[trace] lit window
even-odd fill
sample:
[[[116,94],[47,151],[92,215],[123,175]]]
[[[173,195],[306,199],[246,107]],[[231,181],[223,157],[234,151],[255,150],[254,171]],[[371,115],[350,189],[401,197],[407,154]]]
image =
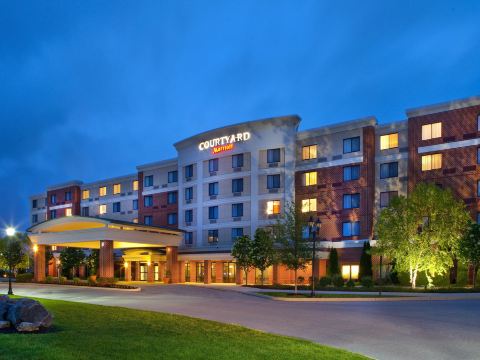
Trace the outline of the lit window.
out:
[[[83,190],[82,193],[82,199],[85,200],[89,198],[90,196],[90,191],[88,190]]]
[[[437,123],[427,124],[422,126],[422,140],[428,140],[436,138],[440,138],[442,133],[442,124],[443,123],[439,122]]]
[[[311,145],[307,146],[304,146],[302,149],[302,160],[306,160],[315,159],[317,158],[317,145]]]
[[[99,214],[101,215],[106,213],[107,211],[107,205],[105,204],[103,204],[99,206]]]
[[[56,251],[57,250],[57,246],[56,245],[52,245],[51,248],[52,251]]]
[[[72,216],[72,209],[70,208],[66,208],[65,211],[65,216],[69,217]]]
[[[431,170],[440,169],[442,166],[442,154],[433,154],[431,155],[426,155],[422,156],[422,171],[427,171]]]
[[[302,201],[302,205],[301,209],[302,213],[317,211],[317,202],[315,198],[311,198],[313,199],[303,199]]]
[[[398,146],[398,133],[391,133],[393,134],[389,134],[380,136],[380,150],[384,150],[388,149],[397,148]]]
[[[208,230],[208,243],[217,243],[218,241],[218,230],[214,229],[216,230]]]
[[[113,194],[119,194],[121,191],[121,184],[114,184],[113,189]]]
[[[138,191],[138,180],[134,180],[132,183],[132,187],[133,191]]]
[[[359,269],[359,265],[343,265],[342,268],[342,277],[346,280],[358,280]]]
[[[279,214],[280,212],[280,200],[270,200],[272,201],[267,201],[267,214],[270,215]]]
[[[304,185],[307,186],[316,185],[317,183],[317,173],[315,170],[314,172],[310,172],[304,173]]]
[[[100,187],[99,190],[99,196],[106,196],[107,194],[107,190],[106,186],[102,186],[104,187]]]

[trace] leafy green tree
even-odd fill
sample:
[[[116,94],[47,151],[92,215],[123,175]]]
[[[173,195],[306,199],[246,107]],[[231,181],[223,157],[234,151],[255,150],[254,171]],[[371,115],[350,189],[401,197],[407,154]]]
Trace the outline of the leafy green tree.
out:
[[[381,211],[376,224],[376,230],[378,239],[377,246],[377,251],[395,261],[397,269],[401,271],[408,271],[412,288],[416,287],[416,280],[419,271],[424,271],[427,277],[430,286],[432,286],[434,277],[445,274],[453,265],[453,260],[458,253],[460,240],[468,222],[469,216],[463,203],[455,199],[451,191],[442,189],[435,185],[420,183],[407,198],[400,196],[392,199],[390,206]]]
[[[97,273],[99,265],[99,250],[97,249],[92,249],[90,253],[87,257],[86,259],[86,263],[89,275],[97,275]]]
[[[279,261],[289,269],[294,271],[295,280],[295,293],[297,293],[297,272],[306,268],[306,265],[311,255],[311,247],[308,238],[304,238],[303,231],[307,224],[307,219],[301,211],[300,207],[292,203],[287,203],[283,215],[277,222],[274,227],[274,231],[275,241],[278,252]]]
[[[83,263],[85,259],[85,255],[82,249],[70,247],[67,247],[61,251],[60,256],[61,266],[63,275],[67,277],[71,276],[73,268],[75,268],[79,266]]]
[[[0,240],[0,266],[8,270],[9,278],[9,289],[8,294],[13,294],[11,281],[14,274],[19,268],[24,268],[28,267],[29,259],[28,248],[30,241],[26,235],[18,233],[13,236],[7,236],[1,239]]]
[[[328,276],[332,277],[332,276],[336,275],[340,275],[340,269],[339,264],[338,253],[336,249],[335,248],[331,248],[329,254],[327,272]]]
[[[253,260],[252,255],[253,243],[250,237],[246,235],[237,238],[234,243],[232,249],[231,254],[236,260],[237,264],[241,267],[245,274],[245,285],[248,285],[248,273],[249,269],[253,267]]]
[[[468,230],[465,235],[461,238],[459,246],[459,258],[467,265],[472,266],[473,274],[473,287],[476,288],[476,279],[480,262],[480,225],[472,222],[469,225]]]
[[[360,280],[364,277],[372,277],[373,273],[372,268],[372,259],[370,242],[366,241],[363,246],[362,252],[360,260],[359,273],[359,280]]]
[[[272,234],[264,229],[258,228],[255,233],[252,245],[252,260],[253,266],[259,269],[261,273],[261,284],[264,285],[264,271],[275,262],[275,253],[274,242]]]

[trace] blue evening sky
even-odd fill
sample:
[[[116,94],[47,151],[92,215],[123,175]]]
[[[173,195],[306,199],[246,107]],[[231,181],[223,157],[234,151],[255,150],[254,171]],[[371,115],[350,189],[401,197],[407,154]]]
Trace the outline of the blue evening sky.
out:
[[[90,181],[135,172],[136,165],[175,156],[174,142],[199,132],[233,123],[278,115],[297,114],[302,117],[302,130],[374,114],[381,123],[403,119],[407,108],[480,94],[480,1],[260,1],[179,1],[0,1],[0,225],[12,223],[23,229],[29,225],[29,195],[41,192],[49,185],[76,179]]]

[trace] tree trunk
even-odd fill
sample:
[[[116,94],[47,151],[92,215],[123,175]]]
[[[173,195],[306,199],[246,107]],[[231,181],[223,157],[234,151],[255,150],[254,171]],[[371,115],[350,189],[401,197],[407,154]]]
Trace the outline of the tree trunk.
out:
[[[246,268],[244,269],[245,275],[245,285],[248,286],[248,268]]]
[[[472,285],[474,289],[476,286],[476,280],[478,269],[478,268],[477,264],[473,264],[473,280]]]
[[[416,285],[416,282],[418,270],[418,266],[416,266],[414,270],[413,268],[412,281],[412,289],[415,289]]]
[[[294,289],[295,294],[297,294],[297,269],[295,269],[294,272],[295,279],[294,280],[294,287],[295,291]]]
[[[430,288],[434,287],[433,286],[433,279],[431,275],[430,276],[429,271],[426,271],[426,276],[428,283],[427,287]]]
[[[261,270],[261,284],[263,287],[264,283],[264,270]]]
[[[410,264],[409,271],[409,278],[411,286],[413,287],[413,269],[411,265]]]

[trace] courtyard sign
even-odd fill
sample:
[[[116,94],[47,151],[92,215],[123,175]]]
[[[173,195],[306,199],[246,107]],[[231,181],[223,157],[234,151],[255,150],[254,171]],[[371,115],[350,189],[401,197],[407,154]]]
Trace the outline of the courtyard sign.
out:
[[[211,149],[212,154],[217,154],[226,151],[232,150],[234,147],[234,143],[239,142],[248,141],[251,137],[250,132],[242,132],[244,133],[239,133],[212,139],[207,141],[201,142],[198,147],[200,151]]]

